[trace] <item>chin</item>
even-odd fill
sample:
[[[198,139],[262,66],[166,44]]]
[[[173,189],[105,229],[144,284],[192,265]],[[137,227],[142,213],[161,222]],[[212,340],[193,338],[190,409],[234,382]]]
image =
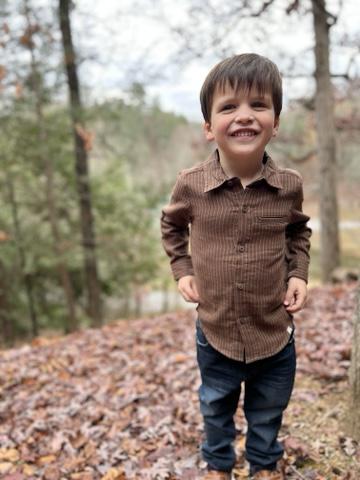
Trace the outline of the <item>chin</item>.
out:
[[[240,148],[232,150],[234,151],[229,152],[225,155],[229,156],[229,158],[234,157],[232,158],[249,157],[257,157],[257,156],[262,158],[264,151],[263,149],[254,149],[253,147],[249,146],[248,147],[244,145]]]

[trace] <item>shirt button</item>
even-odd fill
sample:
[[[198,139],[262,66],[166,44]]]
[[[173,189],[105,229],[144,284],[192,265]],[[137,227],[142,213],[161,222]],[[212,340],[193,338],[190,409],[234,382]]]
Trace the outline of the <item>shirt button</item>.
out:
[[[245,213],[248,211],[249,207],[245,205],[242,207],[242,212]]]
[[[236,283],[236,287],[240,290],[244,290],[245,284],[243,283]]]
[[[242,253],[245,249],[245,246],[244,245],[240,245],[239,248],[239,249]]]

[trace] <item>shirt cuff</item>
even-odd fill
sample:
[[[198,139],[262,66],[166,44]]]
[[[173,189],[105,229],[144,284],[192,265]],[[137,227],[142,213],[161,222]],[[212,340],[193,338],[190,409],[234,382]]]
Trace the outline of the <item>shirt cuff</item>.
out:
[[[289,280],[292,277],[300,278],[306,282],[307,285],[308,281],[308,269],[306,268],[307,269],[296,268],[288,273],[287,279]]]
[[[194,275],[194,272],[191,257],[189,256],[185,256],[180,258],[179,258],[174,262],[171,265],[172,272],[175,279],[177,281],[181,278],[188,275]]]

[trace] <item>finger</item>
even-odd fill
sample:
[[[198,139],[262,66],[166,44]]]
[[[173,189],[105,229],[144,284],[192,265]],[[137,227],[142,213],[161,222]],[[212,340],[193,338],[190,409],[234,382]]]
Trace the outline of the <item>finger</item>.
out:
[[[190,300],[187,293],[186,294],[186,290],[183,288],[179,288],[179,291],[182,296],[186,302],[190,302]]]
[[[293,301],[295,293],[293,289],[288,289],[286,293],[285,299],[284,300],[284,304],[287,305],[291,305],[291,304]]]
[[[192,290],[189,288],[185,288],[187,289],[183,289],[183,295],[184,299],[188,302],[196,302],[196,299],[195,301],[194,296]]]
[[[192,298],[195,300],[193,301],[198,301],[199,299],[199,295],[196,284],[197,283],[193,282],[191,283],[192,293]]]
[[[190,295],[189,295],[191,299],[191,301],[196,302],[198,302],[199,298],[197,293],[192,290]]]
[[[298,292],[295,292],[291,300],[290,305],[291,306],[293,306],[297,304],[298,302]]]
[[[301,310],[303,308],[299,307],[293,306],[292,307],[288,307],[286,308],[287,312],[291,313],[295,313]]]
[[[302,308],[302,304],[303,304],[302,300],[299,296],[298,298],[294,299],[294,300],[291,305],[290,304],[287,308],[286,307],[287,311],[294,312],[299,310]]]

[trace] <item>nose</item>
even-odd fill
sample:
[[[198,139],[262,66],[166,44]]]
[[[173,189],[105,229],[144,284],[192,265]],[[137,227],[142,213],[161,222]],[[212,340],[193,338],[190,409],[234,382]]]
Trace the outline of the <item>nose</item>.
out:
[[[254,122],[254,117],[250,109],[246,108],[239,108],[236,113],[234,120],[238,123],[243,123],[247,124],[252,122],[253,120]]]

